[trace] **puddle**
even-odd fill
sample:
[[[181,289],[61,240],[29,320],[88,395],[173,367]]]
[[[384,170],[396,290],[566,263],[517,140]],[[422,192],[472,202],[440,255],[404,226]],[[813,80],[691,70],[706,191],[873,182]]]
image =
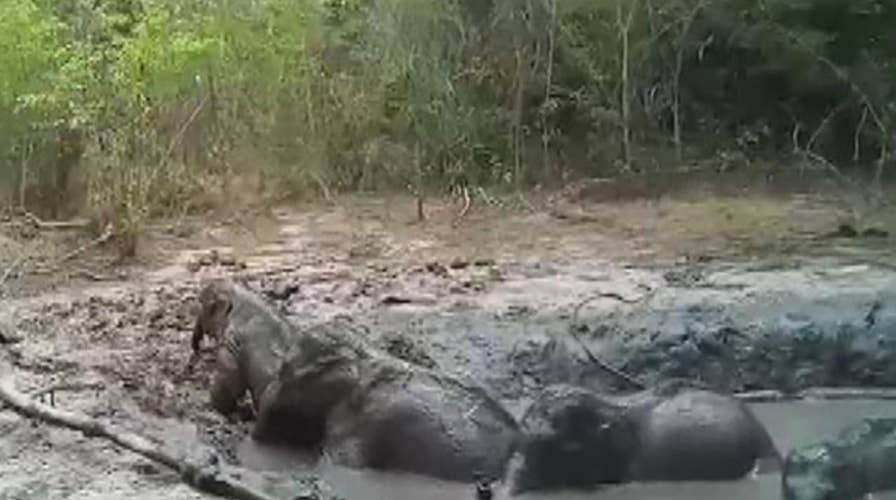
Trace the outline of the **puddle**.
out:
[[[241,444],[238,454],[245,467],[261,471],[290,472],[316,472],[347,500],[457,500],[474,498],[472,487],[468,485],[426,480],[410,475],[353,470],[326,463],[315,463],[309,458],[285,451],[262,447],[247,440]],[[832,435],[859,418],[870,416],[896,417],[896,401],[804,401],[800,402],[753,404],[753,409],[767,427],[783,453],[792,448],[812,443],[826,436]],[[775,473],[734,482],[637,483],[589,492],[565,492],[543,495],[528,494],[515,497],[521,500],[582,500],[589,499],[614,500],[780,500],[780,476]],[[896,492],[886,494],[875,494],[875,500],[896,500]]]

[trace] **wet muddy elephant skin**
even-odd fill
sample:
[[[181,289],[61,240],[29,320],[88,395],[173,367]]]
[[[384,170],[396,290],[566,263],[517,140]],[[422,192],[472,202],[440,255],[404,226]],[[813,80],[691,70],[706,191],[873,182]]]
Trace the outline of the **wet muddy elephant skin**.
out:
[[[745,476],[759,463],[762,472],[780,468],[781,459],[767,431],[744,404],[733,398],[705,390],[682,388],[671,390],[649,390],[623,397],[604,396],[582,388],[555,384],[545,389],[523,416],[521,425],[525,438],[520,459],[510,478],[511,492],[516,494],[531,490],[590,489],[605,484],[645,481],[735,480]]]
[[[845,428],[835,437],[829,440],[791,451],[785,460],[782,478],[782,496],[784,500],[859,500],[869,493],[896,490],[896,418],[867,418]]]
[[[638,450],[631,462],[631,476],[638,480],[729,480],[741,478],[756,468],[762,473],[780,470],[781,457],[766,429],[745,404],[731,397],[705,390],[684,390],[655,404],[650,403],[641,409],[641,415],[636,417],[636,433],[638,437]]]
[[[314,335],[305,336],[296,349],[296,354],[285,363],[277,381],[271,384],[263,397],[253,437],[262,441],[285,441],[319,446],[334,463],[350,467],[406,472],[452,481],[470,482],[478,474],[502,479],[508,461],[519,441],[518,425],[512,416],[479,386],[393,358],[367,346],[343,339],[337,331],[318,329]]]
[[[229,414],[236,409],[240,400],[248,390],[256,412],[261,397],[268,384],[275,379],[283,360],[296,337],[295,327],[290,323],[259,295],[231,280],[221,279],[205,283],[199,295],[200,309],[195,325],[192,340],[194,356],[198,353],[203,337],[209,337],[217,341],[215,371],[210,392],[211,405],[219,412]]]

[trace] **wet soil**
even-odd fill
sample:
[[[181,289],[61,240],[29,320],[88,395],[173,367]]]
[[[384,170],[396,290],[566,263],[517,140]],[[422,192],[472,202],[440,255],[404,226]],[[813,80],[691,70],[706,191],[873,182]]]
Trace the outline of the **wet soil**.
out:
[[[0,236],[0,275],[25,251],[34,255],[0,287],[0,356],[13,367],[19,389],[29,392],[62,382],[69,386],[56,392],[55,404],[112,421],[189,453],[219,452],[234,463],[248,425],[226,421],[207,406],[210,354],[191,372],[185,371],[199,279],[211,275],[232,274],[265,295],[298,324],[311,324],[346,314],[367,327],[369,338],[397,356],[480,381],[517,413],[537,389],[551,382],[574,381],[604,390],[622,390],[620,381],[589,359],[589,352],[647,383],[670,377],[689,377],[726,390],[791,389],[816,385],[896,386],[896,275],[891,238],[825,238],[847,216],[840,202],[824,196],[801,195],[788,197],[657,199],[597,203],[578,200],[564,208],[589,217],[560,218],[543,210],[513,212],[485,206],[474,210],[457,226],[452,223],[459,207],[450,203],[431,203],[427,222],[414,224],[411,200],[348,199],[333,207],[289,207],[234,216],[210,215],[161,224],[143,239],[140,262],[116,266],[104,249],[88,252],[54,272],[31,272],[85,238],[77,235]],[[176,475],[102,442],[20,419],[8,411],[0,411],[0,499],[204,498],[180,485]],[[896,218],[881,210],[861,223],[896,232]]]

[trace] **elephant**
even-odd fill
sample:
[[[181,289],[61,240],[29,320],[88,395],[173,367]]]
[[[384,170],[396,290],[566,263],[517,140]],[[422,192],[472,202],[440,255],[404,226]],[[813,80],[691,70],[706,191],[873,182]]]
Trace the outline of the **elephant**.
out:
[[[708,390],[685,387],[659,387],[621,396],[602,395],[580,387],[557,384],[545,387],[520,420],[524,441],[520,448],[520,457],[509,476],[511,494],[558,489],[591,489],[601,485],[641,481],[735,480],[744,476],[757,467],[760,472],[780,470],[782,460],[769,434],[745,404],[735,398]]]
[[[275,379],[283,359],[297,336],[296,327],[280,314],[259,295],[240,284],[228,279],[215,279],[205,283],[199,294],[200,305],[191,340],[193,359],[198,356],[203,338],[209,337],[216,341],[216,353],[214,373],[210,391],[210,403],[220,413],[229,414],[236,410],[240,400],[248,392],[251,398],[253,412],[257,412],[259,401],[267,385]]]
[[[855,500],[863,498],[866,494],[891,490],[896,490],[896,418],[885,418],[873,417],[863,419],[841,430],[839,434],[830,439],[791,451],[784,462],[781,487],[783,500]]]
[[[518,422],[480,386],[424,367],[416,366],[381,351],[364,341],[351,320],[340,318],[302,329],[291,323],[251,290],[230,280],[215,280],[205,285],[200,293],[200,308],[191,343],[196,354],[204,336],[216,338],[218,343],[214,378],[210,390],[211,405],[222,414],[233,412],[247,391],[256,417],[251,433],[253,440],[317,450],[347,466],[409,472],[450,480],[468,481],[477,475],[500,477],[519,440]]]
[[[303,335],[292,355],[284,362],[276,380],[270,384],[262,397],[253,437],[264,442],[288,442],[293,445],[315,447],[337,464],[349,467],[404,472],[450,481],[470,482],[479,475],[495,478],[503,477],[506,465],[520,442],[519,426],[511,414],[477,384],[389,356],[356,339],[334,330],[313,335]]]

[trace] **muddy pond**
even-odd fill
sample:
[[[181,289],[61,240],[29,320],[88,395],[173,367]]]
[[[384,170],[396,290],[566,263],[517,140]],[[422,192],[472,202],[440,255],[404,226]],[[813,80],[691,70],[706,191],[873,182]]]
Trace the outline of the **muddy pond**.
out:
[[[331,484],[334,490],[349,500],[455,500],[473,498],[472,488],[467,485],[438,482],[414,476],[352,470],[323,463],[314,463],[305,457],[282,450],[257,445],[247,439],[239,448],[238,455],[243,465],[253,470],[286,474],[297,471],[317,473]],[[769,429],[782,453],[837,433],[841,428],[864,416],[896,417],[896,401],[859,401],[809,401],[778,403],[758,403],[751,405],[757,415]],[[546,495],[527,494],[516,497],[522,500],[573,500],[597,498],[606,500],[780,500],[780,474],[750,477],[736,482],[638,483],[590,492],[568,492]],[[875,494],[875,499],[896,500],[896,492],[886,494]],[[506,498],[507,494],[497,494],[497,498]]]
[[[829,386],[891,387],[895,379],[893,333],[896,329],[896,274],[873,267],[833,265],[827,262],[795,269],[704,269],[697,286],[671,283],[675,277],[649,269],[592,268],[578,264],[573,268],[502,268],[505,279],[461,307],[420,303],[356,314],[373,327],[371,336],[388,343],[400,340],[401,354],[413,362],[421,357],[446,370],[473,377],[487,385],[517,415],[540,385],[570,381],[608,391],[607,379],[594,371],[584,351],[588,348],[649,383],[672,377],[698,380],[736,392],[763,389],[789,390]],[[348,500],[460,500],[474,497],[472,485],[448,484],[412,476],[350,470],[244,441],[236,452],[244,467],[262,471],[316,473]],[[896,417],[896,401],[843,400],[755,403],[751,407],[768,428],[782,454],[839,432],[844,427],[867,416]],[[522,499],[693,500],[776,500],[780,498],[780,474],[769,474],[734,482],[712,483],[644,483],[610,487],[597,491],[518,496]],[[327,308],[312,299],[308,287],[282,305],[298,318],[321,313]],[[622,304],[613,297],[584,304],[584,299],[606,290],[633,297],[651,290],[650,306]],[[580,346],[565,333],[571,322],[580,325]],[[496,498],[508,498],[496,484]],[[874,498],[896,499],[896,492]]]
[[[343,263],[246,280],[299,325],[348,314],[369,331],[369,340],[401,358],[475,380],[485,386],[517,416],[541,387],[554,383],[577,383],[599,391],[614,391],[618,382],[589,359],[589,351],[648,385],[672,378],[693,380],[727,391],[798,391],[814,387],[896,387],[896,270],[889,265],[829,259],[788,262],[705,263],[639,267],[603,262],[501,262],[447,270],[425,266],[359,269]],[[195,378],[182,378],[193,313],[190,308],[198,284],[191,281],[171,286],[169,275],[149,277],[145,290],[127,286],[82,291],[78,297],[22,299],[0,309],[27,341],[8,348],[23,385],[47,386],[47,373],[78,381],[106,380],[135,402],[127,420],[141,424],[149,412],[213,434],[221,426],[208,414],[206,377],[211,367],[198,368]],[[12,437],[0,435],[0,448],[20,458],[0,460],[0,498],[196,499],[173,477],[154,483],[135,470],[132,461],[97,443],[60,435],[37,436],[27,425]],[[243,441],[236,452],[241,464],[252,469],[306,477],[314,472],[347,500],[460,500],[473,498],[473,485],[442,483],[424,478],[345,469]],[[866,416],[896,416],[896,401],[806,401],[752,405],[783,452],[821,439]],[[545,496],[525,495],[520,499],[697,500],[779,500],[780,475],[768,475],[723,483],[630,484],[588,493],[568,492]],[[105,410],[105,399],[85,391],[63,397],[64,407],[85,411]],[[208,444],[230,453],[233,443],[208,439]],[[199,448],[197,438],[179,440],[179,447]],[[108,405],[120,413],[121,402],[109,393]],[[32,483],[49,484],[54,494],[33,488]],[[83,477],[101,478],[93,484],[81,485]],[[496,498],[507,498],[497,486]],[[896,494],[874,496],[896,500]]]

